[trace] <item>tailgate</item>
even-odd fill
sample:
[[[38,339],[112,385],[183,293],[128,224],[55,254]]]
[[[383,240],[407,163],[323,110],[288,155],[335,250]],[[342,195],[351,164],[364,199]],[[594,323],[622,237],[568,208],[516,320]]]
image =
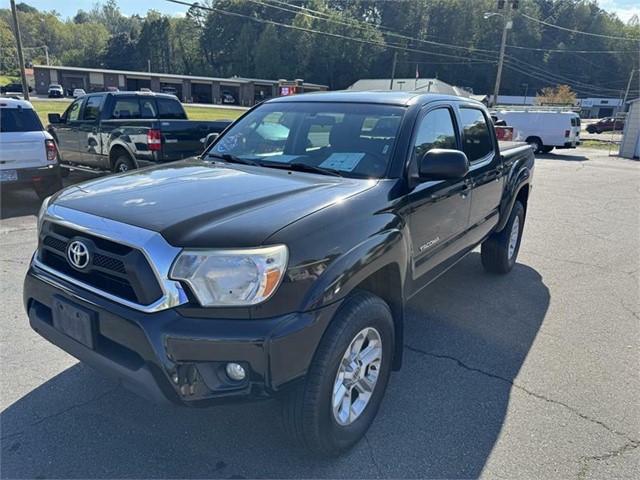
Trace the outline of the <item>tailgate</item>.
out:
[[[0,133],[0,169],[16,169],[38,167],[46,165],[45,134],[41,131],[31,131],[29,132],[6,132]]]
[[[175,160],[200,155],[204,149],[204,143],[200,140],[205,138],[210,133],[221,133],[232,121],[201,121],[179,120],[159,120],[160,128],[163,137],[162,150],[162,160]]]

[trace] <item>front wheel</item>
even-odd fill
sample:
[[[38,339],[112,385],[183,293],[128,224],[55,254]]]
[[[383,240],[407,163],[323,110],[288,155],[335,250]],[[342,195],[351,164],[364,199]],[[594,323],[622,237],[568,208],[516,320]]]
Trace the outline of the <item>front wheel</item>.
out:
[[[482,243],[481,250],[481,257],[482,263],[485,269],[490,272],[503,274],[509,272],[514,266],[519,251],[525,219],[525,210],[522,202],[516,201],[507,224],[502,231],[493,233]]]
[[[367,292],[358,292],[347,298],[324,335],[305,379],[293,388],[282,401],[282,417],[286,432],[296,444],[303,445],[314,454],[325,457],[338,455],[347,451],[363,437],[376,415],[387,387],[393,361],[394,341],[393,321],[389,307],[381,298]]]
[[[554,148],[553,146],[544,146],[546,147],[542,147],[541,151],[546,154],[547,153],[551,152]]]

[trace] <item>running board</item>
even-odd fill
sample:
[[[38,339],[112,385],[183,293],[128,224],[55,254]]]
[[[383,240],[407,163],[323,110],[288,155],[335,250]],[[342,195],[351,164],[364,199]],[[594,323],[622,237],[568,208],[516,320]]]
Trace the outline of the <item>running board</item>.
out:
[[[107,171],[103,170],[93,169],[89,167],[72,165],[64,164],[61,163],[59,166],[61,168],[67,169],[72,171],[75,170],[90,173],[99,174],[110,173]]]

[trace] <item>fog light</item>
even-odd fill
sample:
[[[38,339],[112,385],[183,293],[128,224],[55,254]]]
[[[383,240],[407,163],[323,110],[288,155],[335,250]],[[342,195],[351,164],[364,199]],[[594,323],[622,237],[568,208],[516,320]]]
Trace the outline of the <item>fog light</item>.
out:
[[[240,364],[236,363],[228,363],[225,368],[226,372],[229,378],[236,381],[240,381],[245,379],[246,373],[244,368]]]

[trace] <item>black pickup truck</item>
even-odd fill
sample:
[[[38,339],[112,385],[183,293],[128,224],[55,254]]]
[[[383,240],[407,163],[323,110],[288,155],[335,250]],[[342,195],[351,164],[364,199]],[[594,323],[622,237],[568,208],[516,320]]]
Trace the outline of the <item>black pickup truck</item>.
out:
[[[336,455],[350,448],[363,436],[378,410],[392,371],[401,368],[403,351],[403,311],[408,300],[480,244],[482,264],[489,272],[507,273],[516,262],[530,196],[535,157],[530,146],[511,145],[501,151],[488,112],[482,104],[463,98],[433,94],[341,92],[280,98],[256,106],[224,132],[199,158],[96,180],[67,188],[44,202],[38,218],[39,243],[24,284],[24,302],[31,326],[43,337],[142,396],[161,402],[194,407],[280,395],[285,428],[297,443],[320,455]]]
[[[103,92],[83,96],[74,101],[62,115],[48,114],[49,125],[47,129],[57,142],[63,166],[88,169],[122,172],[135,168],[174,161],[198,155],[204,150],[204,140],[220,133],[230,124],[231,120],[205,121],[189,121],[185,111],[178,99],[173,95],[138,92]]]

